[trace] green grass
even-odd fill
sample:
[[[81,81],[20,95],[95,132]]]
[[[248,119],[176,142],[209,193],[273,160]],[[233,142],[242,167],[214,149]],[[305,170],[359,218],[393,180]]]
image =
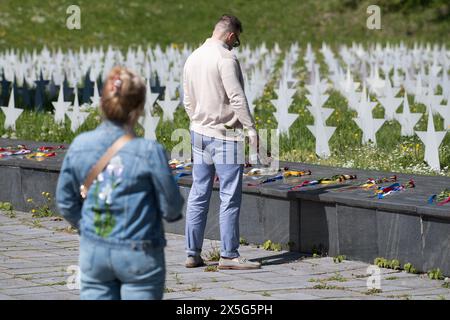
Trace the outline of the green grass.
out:
[[[220,260],[220,249],[216,242],[211,242],[211,249],[207,251],[204,255],[204,257],[206,260],[207,261],[216,262]]]
[[[201,291],[202,288],[198,286],[194,283],[190,285],[192,286],[186,290],[188,291],[193,292],[195,292]]]
[[[321,283],[321,284],[316,285],[312,288],[314,289],[325,290],[346,290],[346,288],[344,287],[332,285],[325,284]]]
[[[218,266],[216,265],[209,265],[203,270],[206,272],[218,272]]]
[[[367,290],[369,291],[364,292],[364,294],[369,295],[375,295],[383,292],[382,291],[381,289],[372,288],[372,289]]]
[[[115,45],[124,48],[133,45],[184,43],[197,44],[204,41],[210,34],[214,24],[223,13],[235,14],[242,20],[244,29],[241,39],[243,44],[247,43],[255,45],[265,41],[270,45],[277,41],[283,46],[295,41],[303,44],[309,41],[318,46],[324,41],[335,44],[356,41],[366,42],[381,41],[404,41],[408,43],[415,41],[449,43],[448,32],[450,25],[448,7],[445,1],[385,0],[329,0],[325,1],[307,0],[300,1],[286,0],[233,0],[225,1],[211,0],[207,1],[187,0],[180,1],[146,0],[114,0],[114,4],[105,0],[90,1],[86,0],[49,0],[45,1],[27,0],[1,0],[0,5],[0,47],[25,48],[29,49],[46,45],[50,47],[72,48]],[[66,25],[67,16],[66,8],[73,4],[80,5],[82,30],[67,30]],[[381,30],[370,30],[366,28],[367,8],[371,4],[379,4],[381,9]]]
[[[317,278],[312,278],[307,281],[311,282],[318,282],[322,284],[326,284],[326,282],[344,282],[349,281],[339,273],[338,272],[334,275],[330,277],[321,279]]]
[[[0,202],[0,212],[1,212],[8,217],[12,219],[15,218],[16,218],[16,214],[14,211],[12,204],[9,202]]]

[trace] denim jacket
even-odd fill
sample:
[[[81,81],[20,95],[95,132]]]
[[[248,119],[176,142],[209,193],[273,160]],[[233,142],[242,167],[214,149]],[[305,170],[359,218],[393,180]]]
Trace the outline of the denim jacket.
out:
[[[124,129],[116,123],[106,120],[97,129],[78,135],[71,145],[65,157],[61,170],[57,187],[56,199],[61,214],[70,224],[78,229],[82,237],[112,245],[140,247],[160,247],[166,245],[162,221],[162,217],[169,222],[181,220],[181,212],[184,201],[168,166],[168,160],[162,146],[156,142],[140,138],[136,138],[127,143],[112,159],[107,166],[90,187],[86,198],[83,202],[79,193],[79,188],[87,176],[89,171],[112,144],[125,133]]]

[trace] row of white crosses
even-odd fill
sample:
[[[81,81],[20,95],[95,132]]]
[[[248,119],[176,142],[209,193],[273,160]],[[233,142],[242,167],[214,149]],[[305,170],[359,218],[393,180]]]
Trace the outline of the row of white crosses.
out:
[[[52,79],[55,86],[62,86],[65,77],[70,87],[76,88],[81,86],[87,74],[94,85],[94,96],[90,98],[93,106],[98,106],[100,102],[97,83],[98,78],[105,79],[114,65],[123,65],[135,71],[146,79],[147,89],[147,97],[145,113],[140,121],[144,127],[146,137],[154,137],[159,118],[155,116],[153,107],[157,100],[158,94],[151,92],[151,84],[149,79],[157,76],[161,87],[165,87],[165,95],[158,103],[163,112],[163,121],[173,121],[174,114],[181,103],[183,95],[181,83],[182,79],[182,71],[186,58],[193,50],[186,45],[178,49],[168,45],[164,50],[159,46],[144,48],[140,47],[128,49],[124,56],[120,50],[109,47],[104,51],[102,47],[85,50],[81,48],[77,51],[70,50],[64,54],[61,50],[51,51],[44,47],[39,53],[35,50],[22,52],[11,50],[0,52],[0,69],[8,81],[16,81],[20,87],[25,80],[29,88],[35,87],[35,82],[42,73],[44,79]],[[247,90],[252,111],[254,100],[262,96],[265,86],[273,70],[277,58],[281,51],[278,45],[269,51],[264,44],[252,51],[247,45],[238,51],[243,61],[242,66],[249,72],[245,73],[249,83]],[[58,101],[53,102],[55,109],[55,119],[57,123],[64,124],[66,114],[72,121],[71,129],[76,131],[86,118],[83,108],[78,102],[78,95],[74,99],[73,104],[65,101],[63,93],[59,92]],[[8,119],[7,127],[16,127],[11,122],[15,111],[10,111]]]
[[[314,125],[308,125],[307,127],[314,136],[315,138],[315,151],[318,156],[324,158],[328,158],[331,154],[329,145],[329,141],[333,135],[337,127],[326,126],[326,122],[335,109],[323,107],[329,97],[327,93],[328,85],[325,79],[320,80],[319,65],[315,64],[313,66],[315,70],[312,77],[312,83],[305,86],[308,93],[306,96],[310,104],[307,108],[314,118]]]
[[[403,85],[405,89],[414,95],[414,99],[416,103],[421,103],[426,106],[428,114],[428,120],[427,131],[423,132],[415,131],[415,134],[421,139],[425,146],[425,160],[432,169],[440,170],[439,155],[439,147],[446,135],[446,131],[436,132],[433,119],[433,115],[440,114],[444,121],[444,126],[448,131],[450,108],[449,102],[450,98],[449,93],[448,70],[449,65],[448,52],[442,48],[435,47],[432,52],[430,48],[422,49],[416,47],[414,56],[409,59],[406,57],[400,59],[398,53],[394,59],[386,59],[386,56],[380,55],[385,62],[385,67],[384,73],[387,74],[393,67],[394,71],[394,79],[396,79],[398,85]],[[414,133],[413,128],[423,114],[411,114],[409,110],[409,106],[406,94],[404,100],[404,111],[402,117],[396,116],[396,118],[402,125],[402,134],[407,135],[411,135]],[[385,61],[398,61],[400,60],[412,62],[409,66],[404,63],[402,66],[402,71],[406,77],[399,76],[395,67]],[[438,85],[441,87],[442,95],[436,95]],[[411,71],[415,75],[415,84],[409,75]],[[447,100],[447,105],[440,105],[444,99]],[[389,83],[389,77],[385,77],[385,84]],[[414,69],[414,59],[419,61]],[[392,108],[395,108],[395,104],[392,100]],[[427,67],[428,73],[425,72],[425,66]],[[385,90],[386,94],[390,90]],[[383,105],[387,111],[387,106]],[[383,102],[379,97],[378,99]]]
[[[77,51],[70,50],[64,54],[61,50],[51,51],[44,47],[38,54],[36,50],[32,52],[10,50],[0,53],[0,69],[5,75],[6,80],[11,81],[15,80],[20,87],[25,79],[29,87],[35,87],[34,81],[38,80],[41,73],[46,80],[52,79],[55,85],[60,86],[66,76],[70,87],[80,86],[83,82],[88,71],[91,82],[100,78],[104,80],[114,65],[123,65],[133,70],[146,79],[150,78],[153,74],[158,74],[161,86],[165,86],[166,82],[173,81],[168,86],[172,97],[178,86],[177,82],[181,82],[181,71],[186,57],[192,51],[188,45],[177,51],[168,46],[165,52],[157,45],[156,48],[148,47],[145,51],[141,46],[136,49],[128,49],[125,57],[120,50],[108,47],[106,51],[101,48],[93,48],[86,51],[82,48]]]
[[[85,121],[89,115],[89,112],[83,111],[80,108],[78,96],[78,90],[74,90],[74,102],[72,106],[71,102],[64,101],[64,93],[63,86],[60,86],[60,89],[57,102],[52,102],[55,109],[54,115],[54,119],[55,123],[62,125],[65,121],[65,116],[67,115],[71,122],[71,131],[75,133],[78,129]],[[98,88],[95,85],[95,92],[94,97],[90,100],[99,100]]]
[[[330,71],[330,77],[338,90],[348,99],[349,107],[358,112],[358,116],[355,120],[363,132],[363,142],[370,140],[376,143],[375,134],[385,121],[397,120],[401,125],[401,135],[406,136],[418,135],[425,145],[425,159],[432,169],[439,169],[439,147],[447,132],[436,132],[433,120],[433,115],[440,114],[444,121],[444,126],[448,131],[450,123],[449,84],[448,78],[449,62],[449,52],[436,46],[431,50],[430,46],[426,48],[415,46],[413,50],[409,50],[401,45],[396,48],[376,46],[372,51],[366,52],[361,45],[355,45],[351,48],[341,47],[340,54],[348,68],[345,78],[337,59],[327,46],[323,45],[321,50]],[[361,80],[366,84],[385,110],[385,119],[372,119],[371,110],[377,105],[366,98],[366,90],[364,85],[361,94],[357,90],[360,84],[353,81],[350,69],[359,72]],[[413,95],[415,103],[423,103],[427,108],[429,120],[426,132],[415,132],[414,127],[424,114],[418,113],[411,113],[406,92]],[[401,86],[407,90],[403,97],[397,97]],[[403,112],[398,114],[396,109],[403,104]],[[437,95],[438,85],[441,89],[442,95]],[[385,74],[384,78],[380,77],[379,69]],[[367,64],[370,68],[370,72],[367,76]],[[440,104],[444,100],[448,101],[446,105]],[[393,71],[392,83],[389,76]]]
[[[71,121],[71,130],[74,132],[83,124],[87,117],[88,117],[89,113],[81,110],[79,105],[78,96],[77,90],[75,90],[75,96],[73,105],[69,102],[64,101],[63,88],[61,85],[58,100],[59,101],[53,102],[55,109],[54,117],[55,123],[62,124],[65,120],[65,114],[69,117]],[[7,129],[16,130],[16,122],[24,110],[20,108],[15,108],[15,100],[14,87],[12,88],[9,100],[8,107],[1,107],[1,109],[5,115],[5,119],[4,128]],[[72,106],[72,110],[68,109]]]
[[[316,62],[316,57],[309,42],[303,59],[309,74],[309,82],[304,86],[307,92],[306,97],[310,104],[307,108],[314,118],[314,124],[306,126],[315,138],[315,151],[318,156],[322,158],[328,158],[331,154],[329,142],[337,127],[331,127],[326,125],[326,122],[335,109],[323,107],[330,95],[326,94],[328,87],[327,79],[320,79],[319,65]]]
[[[236,54],[240,62],[241,68],[243,72],[245,92],[248,101],[250,112],[254,115],[255,104],[255,100],[259,99],[263,94],[267,83],[273,73],[280,50],[277,44],[273,49],[268,50],[265,43],[263,44],[253,50],[252,50],[247,46],[237,50]]]
[[[12,89],[7,107],[1,107],[1,109],[5,116],[5,121],[4,125],[5,129],[12,129],[14,132],[16,129],[16,122],[19,117],[22,113],[24,109],[17,108],[15,107],[14,90],[14,86],[13,89]]]
[[[321,50],[329,70],[329,78],[333,84],[348,100],[349,107],[357,112],[356,122],[363,131],[363,142],[376,142],[376,133],[385,121],[397,120],[401,124],[403,136],[415,135],[414,128],[422,115],[410,112],[407,94],[398,97],[399,87],[404,87],[407,93],[414,96],[414,101],[426,105],[430,117],[439,114],[444,120],[446,130],[450,125],[450,84],[448,73],[450,63],[449,52],[444,47],[415,45],[412,50],[402,45],[381,47],[378,43],[366,50],[362,45],[340,46],[339,55],[348,67],[345,72],[331,49],[324,44]],[[105,51],[101,48],[73,51],[50,51],[45,48],[40,52],[20,52],[12,50],[0,53],[0,67],[8,81],[15,81],[20,85],[24,80],[32,87],[42,71],[44,79],[53,79],[54,85],[60,85],[66,76],[70,86],[77,87],[81,85],[87,72],[96,87],[98,77],[104,78],[114,65],[124,65],[134,70],[147,79],[147,98],[144,117],[140,120],[145,130],[145,136],[154,138],[160,118],[153,115],[157,94],[151,92],[150,78],[158,77],[161,86],[166,87],[164,99],[157,102],[163,109],[163,121],[171,121],[182,99],[182,68],[185,60],[192,50],[186,45],[179,49],[169,46],[164,49],[157,47],[129,48],[125,55],[119,50],[110,47]],[[281,51],[277,44],[269,51],[264,44],[254,49],[245,46],[237,51],[243,69],[250,109],[254,111],[254,101],[261,96],[268,80],[272,76],[275,63]],[[304,58],[306,67],[311,77],[307,87],[310,112],[314,115],[314,125],[309,128],[316,138],[316,147],[318,154],[326,157],[329,153],[328,142],[331,130],[318,130],[317,126],[324,125],[329,115],[323,106],[327,98],[318,70],[314,52],[308,43]],[[275,115],[280,132],[289,134],[289,128],[299,116],[288,112],[295,93],[296,79],[293,66],[298,59],[298,44],[293,44],[288,51],[282,67],[279,86],[276,91],[278,98],[272,102],[276,109]],[[73,103],[65,102],[61,92],[55,105],[55,121],[62,123],[67,115],[72,121],[72,130],[76,130],[87,117],[78,104],[77,92]],[[3,112],[9,112],[7,126],[13,128],[21,109],[13,107],[14,99],[10,99],[8,107],[2,107]],[[377,103],[370,101],[368,91],[375,96],[385,111],[385,119],[374,119],[371,112]],[[439,135],[435,140],[440,143],[442,134],[435,132],[429,121],[427,137]],[[91,99],[94,105],[99,104],[98,87]],[[358,74],[362,83],[353,81],[353,74]],[[398,114],[396,109],[403,104],[403,112]],[[426,147],[434,143],[425,141]],[[427,156],[427,162],[431,163],[431,156]],[[319,132],[325,137],[316,137]],[[440,88],[441,94],[436,94]]]
[[[289,138],[289,129],[294,122],[300,115],[293,113],[289,113],[289,108],[292,103],[297,90],[296,88],[297,81],[293,75],[294,70],[294,65],[298,58],[298,52],[299,50],[298,45],[294,44],[290,48],[286,55],[281,72],[278,89],[274,89],[278,98],[271,101],[276,110],[273,114],[278,124],[278,134],[286,134]]]

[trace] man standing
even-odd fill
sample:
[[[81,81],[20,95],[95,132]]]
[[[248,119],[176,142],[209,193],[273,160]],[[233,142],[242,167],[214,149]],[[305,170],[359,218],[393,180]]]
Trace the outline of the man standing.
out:
[[[188,199],[186,217],[186,251],[188,256],[185,267],[196,267],[204,265],[201,255],[210,197],[216,172],[219,180],[221,205],[220,212],[221,256],[218,269],[260,269],[260,263],[249,261],[239,256],[239,216],[242,194],[243,152],[243,140],[242,129],[247,129],[251,145],[257,144],[258,137],[245,95],[242,72],[237,57],[230,51],[241,44],[239,38],[243,26],[237,17],[224,14],[216,24],[212,37],[207,39],[204,44],[193,52],[186,61],[183,77],[184,95],[184,105],[191,122],[191,139],[193,154],[193,183]]]

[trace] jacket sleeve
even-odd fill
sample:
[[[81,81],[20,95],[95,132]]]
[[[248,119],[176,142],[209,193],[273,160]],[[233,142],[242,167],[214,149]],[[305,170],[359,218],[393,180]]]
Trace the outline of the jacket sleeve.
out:
[[[242,74],[238,61],[234,58],[223,58],[219,64],[219,71],[225,91],[230,102],[231,107],[241,123],[245,128],[249,130],[249,135],[256,135],[256,130],[253,118],[251,114],[245,94],[242,81],[241,82]]]
[[[75,177],[71,161],[70,148],[64,159],[58,180],[56,194],[56,199],[60,214],[69,222],[71,226],[79,230],[79,224],[81,219],[82,201],[79,192],[79,183]]]
[[[186,112],[191,120],[194,112],[193,108],[194,102],[193,103],[192,98],[190,95],[188,83],[187,70],[187,64],[185,64],[183,71],[183,104],[185,108]]]
[[[179,188],[172,174],[168,164],[168,160],[164,149],[160,144],[156,144],[156,150],[152,153],[150,167],[152,171],[153,183],[154,183],[159,210],[166,221],[173,222],[180,220],[182,217],[182,209],[184,201],[180,193]]]

